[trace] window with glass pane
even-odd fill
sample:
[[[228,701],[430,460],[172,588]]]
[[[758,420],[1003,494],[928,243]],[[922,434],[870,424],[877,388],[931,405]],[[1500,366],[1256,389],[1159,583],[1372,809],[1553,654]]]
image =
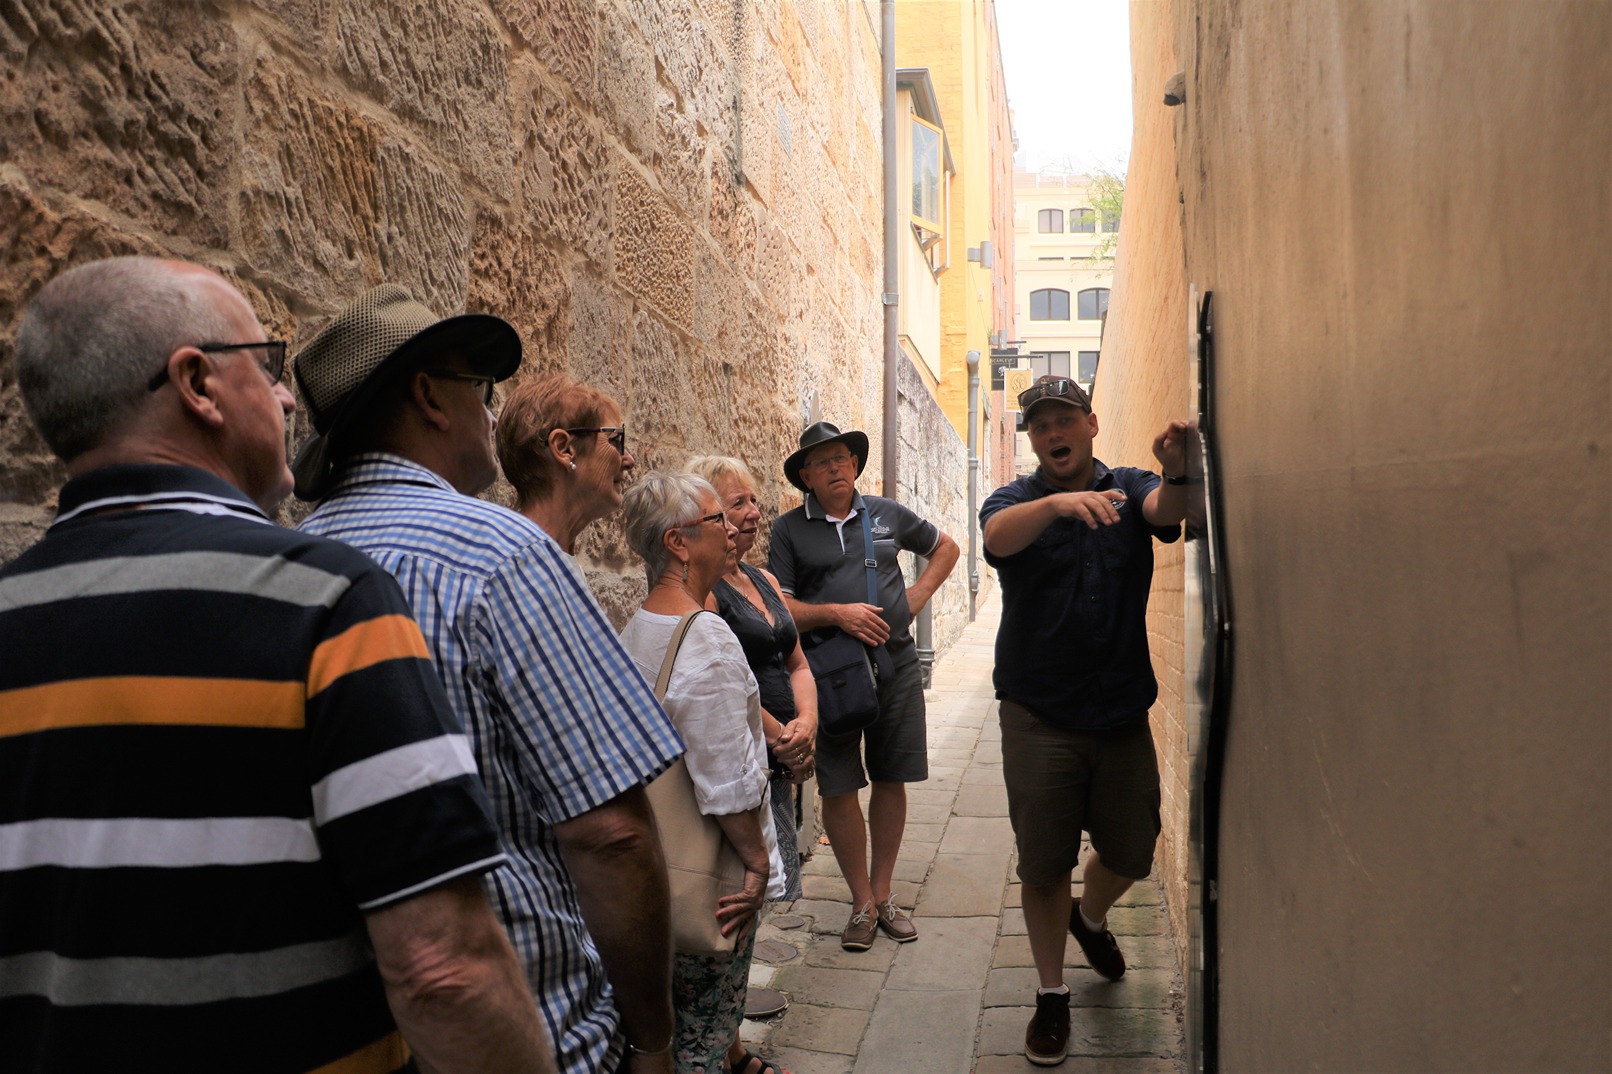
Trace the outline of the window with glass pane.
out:
[[[1074,379],[1088,385],[1094,380],[1099,358],[1099,351],[1079,351],[1078,356],[1077,372]]]
[[[1085,320],[1098,320],[1106,313],[1109,303],[1109,288],[1093,288],[1080,291],[1078,295],[1078,319]]]
[[[1101,223],[1101,230],[1105,233],[1114,233],[1119,230],[1120,216],[1119,212],[1108,211],[1102,212]]]
[[[1059,234],[1063,233],[1063,211],[1059,209],[1043,209],[1038,212],[1038,233],[1054,233]]]
[[[1048,375],[1070,377],[1070,351],[1054,351],[1052,352],[1039,352],[1031,355],[1030,362],[1033,381],[1039,377]]]
[[[1069,233],[1078,233],[1091,234],[1096,232],[1095,213],[1091,208],[1078,208],[1070,211]]]
[[[1044,289],[1031,292],[1031,320],[1069,320],[1069,292],[1058,289]]]
[[[939,129],[914,116],[912,120],[912,173],[911,210],[914,222],[936,233],[944,231],[941,219],[942,137]]]

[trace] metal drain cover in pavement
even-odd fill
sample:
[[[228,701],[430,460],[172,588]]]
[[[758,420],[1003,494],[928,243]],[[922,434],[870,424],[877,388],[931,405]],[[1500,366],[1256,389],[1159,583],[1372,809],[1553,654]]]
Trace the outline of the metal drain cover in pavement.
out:
[[[754,946],[754,959],[770,964],[775,964],[788,961],[797,957],[799,953],[794,946],[775,940],[765,940],[757,942]]]
[[[754,1019],[767,1018],[781,1013],[789,1007],[789,998],[777,990],[752,986],[748,989],[744,1017]]]

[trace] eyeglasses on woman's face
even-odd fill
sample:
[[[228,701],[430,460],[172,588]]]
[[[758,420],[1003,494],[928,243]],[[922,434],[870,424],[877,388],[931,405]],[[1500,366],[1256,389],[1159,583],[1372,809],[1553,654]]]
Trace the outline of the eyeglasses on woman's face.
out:
[[[726,524],[726,516],[724,511],[718,511],[689,522],[681,524],[675,528],[681,529],[692,528],[707,523],[713,523]]]
[[[574,436],[586,433],[610,434],[605,437],[607,443],[614,447],[619,454],[625,457],[626,453],[626,430],[624,425],[615,427],[590,427],[572,428],[564,431]]]

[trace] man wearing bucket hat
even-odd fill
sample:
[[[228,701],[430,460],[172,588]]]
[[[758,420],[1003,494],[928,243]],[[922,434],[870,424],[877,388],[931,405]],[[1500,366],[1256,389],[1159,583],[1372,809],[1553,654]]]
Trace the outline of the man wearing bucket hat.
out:
[[[898,943],[917,939],[916,927],[892,898],[891,885],[906,822],[906,784],[927,779],[926,715],[916,647],[907,627],[953,570],[959,554],[955,540],[893,499],[860,495],[854,484],[868,462],[867,435],[819,421],[801,433],[798,449],[783,462],[785,477],[805,495],[803,505],[779,517],[771,532],[769,563],[800,632],[837,629],[886,651],[895,670],[878,682],[878,718],[861,733],[836,742],[820,736],[815,755],[825,830],[852,896],[852,915],[842,934],[842,947],[852,951],[868,950],[880,929]],[[928,564],[913,585],[907,587],[897,555],[903,549],[928,558]],[[872,536],[878,604],[869,603],[864,532]],[[866,819],[856,793],[872,782]]]
[[[569,557],[541,527],[511,510],[474,498],[495,480],[493,388],[518,368],[521,347],[514,329],[496,317],[476,313],[441,319],[397,285],[383,285],[356,299],[295,356],[295,374],[317,431],[294,464],[297,495],[320,501],[301,528],[356,545],[397,576],[413,605],[449,696],[468,733],[509,853],[509,864],[485,878],[558,1049],[560,1069],[570,1074],[670,1071],[672,1023],[666,871],[643,786],[683,753],[680,741]]]
[[[351,547],[276,527],[268,515],[290,491],[283,426],[296,403],[280,381],[284,355],[235,286],[200,264],[125,256],[82,264],[49,281],[30,304],[17,334],[16,377],[33,423],[70,474],[49,533],[0,572],[0,953],[0,1033],[6,1070],[402,1070],[412,1054],[435,1071],[553,1071],[537,1010],[477,876],[503,862],[496,829],[465,743],[396,581]]]
[[[1163,473],[1104,465],[1091,451],[1099,425],[1086,392],[1069,377],[1045,376],[1018,397],[1039,468],[988,496],[980,511],[987,563],[998,570],[1003,602],[994,676],[1002,734],[1003,771],[1015,835],[1027,933],[1040,984],[1026,1038],[1026,1056],[1039,1066],[1061,1063],[1067,1054],[1070,994],[1062,976],[1067,935],[1073,932],[1094,972],[1112,981],[1125,974],[1125,961],[1105,920],[1109,909],[1134,881],[1148,876],[1160,827],[1158,768],[1147,714],[1158,693],[1147,644],[1146,611],[1153,566],[1152,540],[1176,541],[1185,512],[1187,422],[1171,422],[1152,444]],[[1080,898],[1072,898],[1071,883],[1084,829],[1091,836]]]

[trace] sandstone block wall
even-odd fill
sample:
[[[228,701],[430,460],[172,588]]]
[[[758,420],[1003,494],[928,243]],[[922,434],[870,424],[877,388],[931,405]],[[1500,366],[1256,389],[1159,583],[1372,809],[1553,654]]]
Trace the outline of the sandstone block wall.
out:
[[[770,0],[443,0],[430,4],[325,0],[159,4],[122,0],[17,0],[0,20],[0,558],[10,558],[43,530],[63,474],[30,427],[15,391],[11,339],[24,305],[46,280],[70,264],[114,253],[164,254],[208,263],[241,286],[273,337],[305,341],[357,292],[382,281],[402,282],[440,312],[489,311],[512,321],[527,345],[521,378],[560,368],[607,389],[621,402],[640,467],[679,466],[690,454],[718,450],[749,460],[770,513],[797,503],[779,468],[810,411],[867,430],[880,453],[880,101],[877,3]],[[594,526],[581,551],[607,608],[619,621],[636,602],[641,576],[614,523]],[[293,447],[307,434],[300,412],[288,435]]]

